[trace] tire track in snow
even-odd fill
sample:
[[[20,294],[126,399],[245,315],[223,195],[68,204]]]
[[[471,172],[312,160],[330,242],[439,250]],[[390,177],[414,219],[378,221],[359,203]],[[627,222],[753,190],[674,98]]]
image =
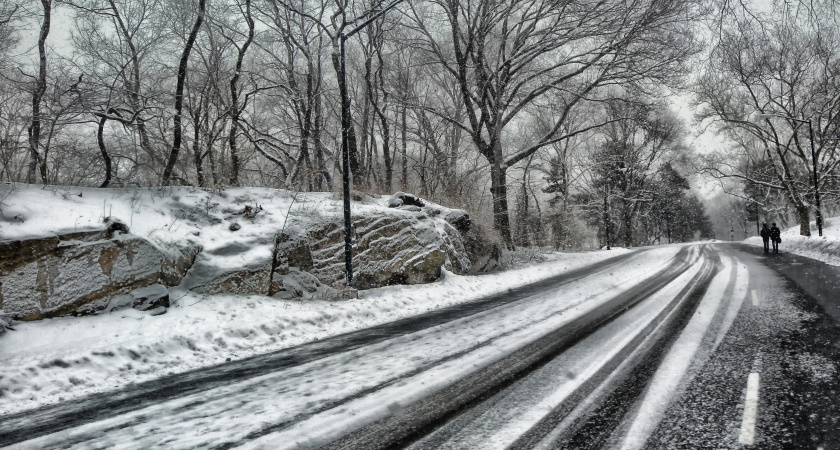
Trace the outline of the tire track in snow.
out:
[[[206,425],[209,420],[207,406],[210,401],[225,402],[230,395],[260,388],[249,381],[294,367],[298,367],[338,355],[344,355],[368,346],[458,320],[500,308],[510,307],[548,289],[552,290],[578,280],[597,276],[615,267],[631,263],[634,259],[622,255],[609,263],[592,266],[552,279],[556,283],[543,282],[487,298],[473,304],[459,307],[385,325],[323,341],[249,359],[253,364],[243,367],[239,364],[233,365],[235,369],[242,370],[246,376],[221,366],[217,367],[219,379],[214,383],[200,383],[190,386],[191,391],[178,393],[178,388],[191,380],[183,380],[172,392],[161,386],[154,392],[162,397],[156,401],[147,397],[145,403],[127,405],[124,412],[100,407],[84,411],[85,414],[101,416],[94,420],[77,420],[72,433],[60,433],[62,429],[70,428],[67,422],[58,420],[51,423],[42,419],[39,425],[53,427],[40,434],[44,440],[30,434],[19,440],[36,438],[32,443],[61,442],[65,445],[77,445],[117,438],[114,433],[126,434],[133,428],[147,428],[159,417],[180,411],[193,410],[196,425]],[[680,265],[688,253],[683,249],[671,260],[656,260],[656,264],[668,268]],[[215,441],[222,446],[231,446],[239,441],[223,435]],[[638,260],[637,266],[646,266],[644,252],[635,255]],[[281,426],[287,426],[309,416],[305,414],[290,422],[282,421]],[[206,392],[212,389],[216,400],[208,399]],[[263,428],[273,428],[278,423],[264,423]],[[199,381],[208,379],[207,374],[199,373]],[[149,431],[164,433],[161,429],[155,428]],[[237,412],[222,410],[233,415]],[[4,422],[0,427],[5,428],[8,423]],[[16,429],[19,434],[26,430]],[[31,417],[23,417],[24,422]]]
[[[677,310],[683,309],[692,293],[710,281],[714,265],[704,256],[672,282],[622,313],[529,376],[521,378],[507,389],[447,424],[411,447],[412,449],[465,448],[531,448],[544,436],[551,431],[596,390],[622,366],[626,364],[642,343],[650,340],[650,335],[665,325]]]
[[[723,269],[715,278],[691,319],[671,346],[650,382],[645,393],[640,399],[633,415],[627,418],[625,425],[619,428],[614,436],[616,447],[625,450],[633,450],[643,448],[648,438],[655,430],[673,399],[680,394],[681,389],[692,379],[693,372],[691,368],[701,366],[728,330],[747,294],[748,277],[744,266],[732,258],[725,255],[722,259]],[[716,336],[716,341],[708,348],[700,347],[711,337]],[[728,307],[721,304],[725,298],[731,302]],[[735,294],[738,298],[733,300]]]
[[[603,305],[575,319],[574,323],[564,326],[529,344],[515,353],[428,396],[403,407],[404,414],[398,416],[388,415],[330,443],[333,438],[327,437],[308,443],[307,448],[328,444],[323,448],[388,448],[392,446],[401,447],[427,434],[463,411],[469,409],[499,392],[517,380],[544,365],[582,338],[590,334],[621,313],[668,284],[689,268],[692,262],[686,259],[688,250],[684,248],[679,263],[671,266]],[[273,444],[279,444],[280,436],[254,444],[255,448],[271,448]]]
[[[385,324],[228,363],[167,376],[112,391],[95,394],[66,403],[45,406],[0,417],[0,447],[138,410],[173,399],[225,386],[233,381],[252,378],[304,364],[426,328],[453,321],[522,300],[542,291],[556,289],[588,277],[597,276],[634,258],[644,255],[648,249],[621,255],[532,284],[470,302]]]

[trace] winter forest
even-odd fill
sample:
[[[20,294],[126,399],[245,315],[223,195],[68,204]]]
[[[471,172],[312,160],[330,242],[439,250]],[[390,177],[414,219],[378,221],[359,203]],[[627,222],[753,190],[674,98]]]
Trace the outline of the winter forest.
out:
[[[818,213],[833,215],[840,192],[840,6],[832,1],[733,2],[728,0],[331,0],[0,0],[0,182],[109,187],[193,186],[210,189],[253,186],[340,193],[342,180],[342,87],[349,98],[348,137],[349,170],[355,191],[382,194],[404,191],[470,212],[479,224],[508,248],[537,246],[570,249],[608,245],[637,246],[715,237],[713,217],[749,235],[761,221],[800,226],[804,236]],[[685,99],[693,117],[685,118],[676,111],[673,98]],[[342,86],[340,48],[345,41],[346,85]],[[699,134],[714,135],[718,144],[707,146]]]

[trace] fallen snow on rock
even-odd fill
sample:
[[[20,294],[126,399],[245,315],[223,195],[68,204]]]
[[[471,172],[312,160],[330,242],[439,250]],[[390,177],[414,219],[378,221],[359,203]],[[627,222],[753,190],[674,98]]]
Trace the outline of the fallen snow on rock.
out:
[[[79,313],[79,309],[95,301],[98,306],[84,310],[88,314],[102,309],[114,295],[125,294],[127,290],[159,282],[169,287],[209,294],[275,294],[282,298],[323,296],[344,282],[343,205],[340,196],[330,193],[297,193],[283,190],[254,188],[217,191],[186,187],[103,189],[0,183],[0,244],[12,249],[13,265],[0,267],[0,308],[17,319],[30,320]],[[483,256],[473,247],[467,248],[469,221],[468,213],[412,198],[424,208],[420,211],[387,208],[388,197],[363,195],[353,204],[354,288],[365,289],[393,284],[413,284],[435,281],[443,268],[461,275],[471,270],[471,259]],[[156,258],[147,281],[131,272],[127,282],[111,288],[111,265],[98,260],[105,274],[95,279],[110,289],[92,283],[97,251],[103,255],[115,245],[102,235],[102,251],[85,247],[85,261],[71,254],[77,270],[67,271],[68,259],[57,259],[51,241],[81,234],[100,234],[106,224],[118,225]],[[136,251],[130,248],[127,255],[118,267],[129,266]],[[60,274],[87,288],[65,292],[70,282]],[[37,255],[25,249],[43,249]],[[14,304],[2,302],[2,298],[15,300]],[[58,304],[45,310],[44,304]],[[29,289],[10,289],[25,286]]]
[[[790,253],[821,261],[834,266],[840,266],[840,217],[824,218],[823,236],[819,236],[815,222],[811,222],[811,231],[812,235],[808,237],[800,235],[800,226],[796,226],[781,232],[782,241],[778,250],[783,253]],[[745,240],[745,244],[762,247],[763,243],[759,236],[754,236]]]
[[[6,240],[48,236],[54,234],[104,228],[106,218],[116,219],[128,225],[130,233],[144,237],[166,254],[184,245],[202,247],[202,264],[224,271],[262,265],[271,260],[275,234],[283,230],[343,216],[341,197],[331,193],[302,193],[266,188],[230,188],[219,192],[190,187],[103,189],[76,187],[44,186],[0,183],[0,239]],[[387,207],[387,196],[365,196],[362,202],[354,202],[354,214],[373,214]]]
[[[193,292],[183,292],[170,298],[173,305],[165,314],[157,316],[131,309],[118,310],[108,314],[75,318],[68,317],[16,324],[16,330],[7,332],[0,340],[0,415],[24,410],[167,375],[217,364],[279,349],[473,300],[560,274],[627,252],[621,248],[610,251],[583,253],[554,254],[553,261],[492,275],[460,276],[445,272],[441,280],[431,284],[410,286],[391,286],[364,291],[362,298],[338,302],[314,298],[306,301],[281,300],[259,295],[203,295]],[[156,229],[154,224],[135,224],[136,229]],[[323,205],[336,203],[326,193]],[[98,199],[83,207],[90,209]],[[158,205],[169,201],[159,198]]]

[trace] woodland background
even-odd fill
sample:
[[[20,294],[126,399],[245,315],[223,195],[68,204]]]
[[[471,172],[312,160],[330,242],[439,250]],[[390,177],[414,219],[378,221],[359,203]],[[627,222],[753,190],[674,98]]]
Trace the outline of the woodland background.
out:
[[[349,157],[354,190],[375,193],[410,192],[449,206],[468,209],[482,226],[509,248],[534,246],[575,249],[606,245],[634,246],[728,236],[732,229],[749,236],[761,220],[801,225],[805,235],[814,211],[814,170],[825,216],[837,211],[840,122],[840,29],[835,1],[743,2],[689,0],[407,0],[347,41],[347,87],[351,103]],[[341,135],[338,45],[341,35],[390,3],[371,0],[0,0],[0,182],[120,187],[152,187],[175,184],[222,190],[229,186],[261,186],[303,191],[339,191]],[[671,108],[673,96],[689,98],[697,114],[694,123],[684,123]],[[726,144],[706,149],[690,138],[700,129],[718,133]],[[696,189],[711,182],[726,194],[712,198]],[[800,119],[758,119],[761,112]],[[52,28],[71,30],[58,41]]]

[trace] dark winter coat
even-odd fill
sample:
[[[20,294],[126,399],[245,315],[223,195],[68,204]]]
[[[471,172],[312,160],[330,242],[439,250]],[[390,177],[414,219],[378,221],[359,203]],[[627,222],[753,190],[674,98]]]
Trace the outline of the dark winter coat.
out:
[[[770,236],[773,241],[780,241],[780,230],[779,228],[774,226],[770,230]]]
[[[765,241],[768,241],[770,237],[770,232],[767,228],[766,226],[765,226],[761,228],[760,233],[761,238]]]

